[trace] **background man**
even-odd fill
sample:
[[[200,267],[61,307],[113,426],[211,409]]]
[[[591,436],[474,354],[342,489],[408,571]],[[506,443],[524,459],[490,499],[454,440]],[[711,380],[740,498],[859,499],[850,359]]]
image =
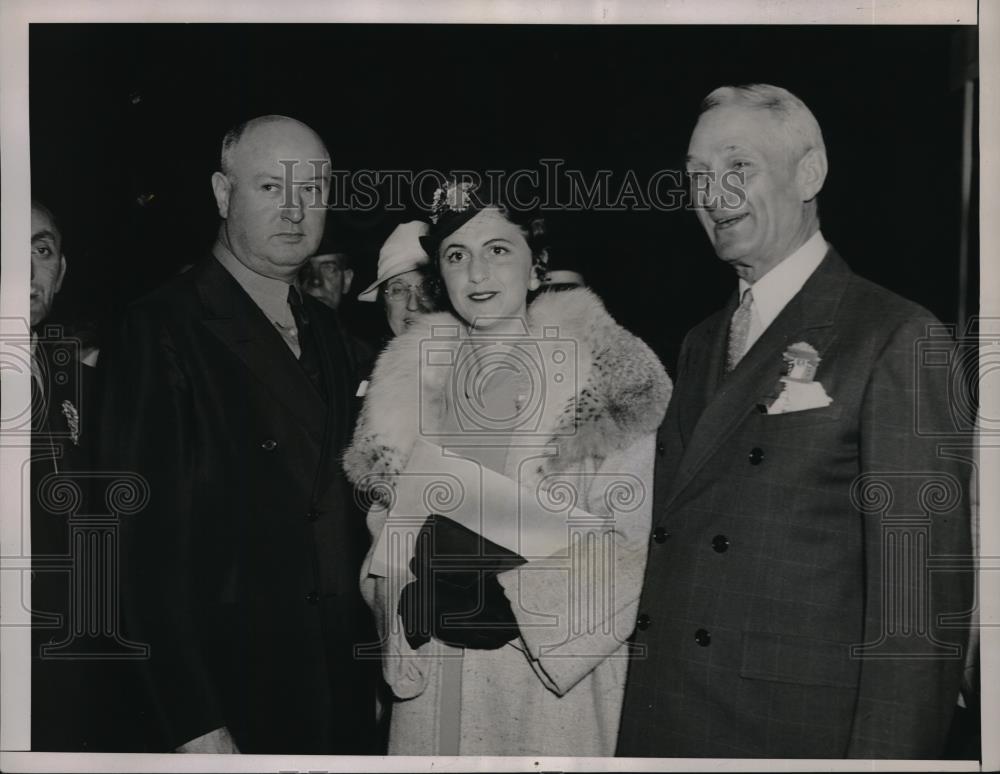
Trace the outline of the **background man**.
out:
[[[349,293],[354,274],[351,264],[350,255],[336,244],[328,226],[321,242],[316,255],[312,256],[300,271],[299,280],[301,289],[332,309],[337,310],[344,295]]]
[[[321,140],[309,127],[291,118],[266,115],[235,127],[223,139],[220,170],[211,179],[221,221],[213,254],[128,310],[116,347],[108,353],[107,458],[146,477],[151,491],[148,505],[123,527],[123,584],[131,638],[151,644],[148,674],[154,708],[154,749],[262,753],[373,753],[374,671],[354,658],[354,645],[371,641],[370,617],[360,598],[357,577],[367,544],[363,520],[350,515],[350,491],[340,471],[339,453],[350,433],[355,367],[332,310],[299,292],[294,279],[323,236],[330,159]]]
[[[66,261],[62,251],[62,235],[54,217],[49,209],[41,202],[33,200],[31,214],[31,272],[30,295],[30,324],[33,329],[49,316],[56,295],[60,290],[66,271]]]
[[[72,481],[77,474],[91,470],[89,421],[94,369],[83,365],[72,342],[62,336],[62,327],[42,325],[48,319],[67,270],[61,230],[51,211],[40,201],[31,201],[30,316],[32,351],[32,402],[31,533],[33,562],[32,605],[34,616],[32,635],[32,750],[101,750],[93,735],[98,728],[90,723],[107,694],[88,695],[81,679],[89,674],[88,664],[56,658],[57,647],[72,637],[69,572],[52,565],[64,565],[70,553],[68,514],[54,507],[53,498],[42,493],[62,481]]]
[[[135,731],[142,711],[127,702],[125,690],[136,678],[135,649],[119,638],[120,632],[109,630],[105,614],[114,608],[118,589],[89,585],[84,579],[113,577],[116,554],[72,539],[71,534],[89,515],[105,513],[106,507],[99,488],[100,472],[94,464],[96,417],[96,345],[87,354],[78,332],[48,321],[67,269],[62,229],[50,210],[39,201],[32,201],[30,319],[32,330],[32,418],[31,509],[32,591],[32,750],[97,752],[142,750]]]
[[[659,435],[650,554],[637,626],[636,645],[645,650],[631,662],[618,751],[625,756],[837,757],[928,758],[940,756],[961,680],[963,629],[942,627],[939,615],[968,610],[972,577],[922,568],[921,546],[933,556],[969,555],[967,470],[938,454],[933,434],[950,432],[946,368],[916,370],[917,344],[935,321],[927,311],[854,274],[820,233],[816,198],[826,178],[827,160],[820,128],[805,104],[782,88],[756,85],[718,88],[708,96],[690,142],[687,162],[702,223],[718,256],[736,270],[740,289],[727,306],[688,333],[679,358],[677,386]],[[733,197],[735,175],[743,176],[740,195]],[[913,577],[897,574],[909,561]],[[896,542],[893,528],[907,532]]]

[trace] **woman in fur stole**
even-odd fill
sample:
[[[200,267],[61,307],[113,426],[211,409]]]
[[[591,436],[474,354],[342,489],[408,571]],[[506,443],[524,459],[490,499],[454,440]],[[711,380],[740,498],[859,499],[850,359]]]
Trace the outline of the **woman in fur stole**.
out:
[[[626,642],[633,630],[646,557],[651,510],[655,432],[666,410],[672,384],[657,358],[644,343],[616,324],[593,293],[585,289],[543,294],[527,308],[528,292],[537,288],[545,264],[544,223],[492,199],[481,202],[474,187],[452,183],[436,195],[431,231],[421,240],[444,284],[453,311],[430,314],[389,344],[377,363],[344,468],[361,490],[395,485],[420,437],[511,479],[548,505],[553,518],[566,520],[568,498],[586,518],[568,526],[567,548],[550,556],[521,558],[468,531],[450,529],[419,545],[405,578],[370,576],[371,552],[362,571],[361,587],[380,627],[384,676],[393,693],[389,753],[416,755],[610,756],[614,753],[629,651]],[[445,542],[471,562],[456,573],[437,571]],[[374,539],[386,522],[386,510],[374,506],[367,519]],[[423,531],[441,528],[446,519],[429,517]],[[474,557],[501,557],[478,564]]]

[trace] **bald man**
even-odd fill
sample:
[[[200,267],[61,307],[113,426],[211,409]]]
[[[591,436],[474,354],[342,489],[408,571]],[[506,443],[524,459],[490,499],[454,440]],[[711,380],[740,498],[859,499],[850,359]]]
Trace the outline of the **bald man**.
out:
[[[223,139],[220,170],[211,179],[221,224],[210,256],[127,310],[116,345],[103,354],[108,380],[106,464],[143,474],[150,487],[148,505],[124,524],[122,534],[123,605],[129,638],[151,644],[147,681],[152,702],[151,749],[159,751],[336,754],[371,753],[375,715],[373,662],[355,659],[355,647],[371,641],[370,617],[359,595],[357,577],[368,544],[363,520],[351,512],[351,494],[337,462],[352,424],[351,408],[356,368],[333,311],[297,289],[294,278],[321,241],[330,176],[329,156],[319,136],[303,123],[282,116],[264,116],[234,127]]]

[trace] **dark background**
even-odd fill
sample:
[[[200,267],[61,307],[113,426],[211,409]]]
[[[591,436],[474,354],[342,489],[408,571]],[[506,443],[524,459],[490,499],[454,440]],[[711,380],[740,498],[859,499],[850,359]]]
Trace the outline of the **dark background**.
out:
[[[928,307],[944,321],[956,321],[960,294],[977,310],[978,247],[975,222],[961,222],[962,78],[975,58],[975,27],[826,27],[343,25],[33,24],[30,30],[30,121],[33,194],[52,206],[63,225],[70,270],[52,319],[94,318],[105,328],[125,304],[208,251],[218,220],[209,182],[224,131],[239,120],[265,113],[289,114],[311,125],[324,137],[337,169],[457,169],[537,167],[541,158],[563,158],[567,168],[613,170],[617,184],[631,168],[642,182],[658,169],[681,169],[700,100],[717,85],[767,81],[790,89],[812,108],[824,132],[831,170],[819,202],[823,233],[856,271]],[[587,278],[619,320],[654,346],[671,370],[684,332],[724,302],[736,279],[714,256],[693,212],[590,213],[556,222],[553,250],[581,256],[587,263]],[[398,221],[416,214],[378,211],[336,214],[333,224],[356,253],[355,294],[373,278],[378,247]],[[345,316],[362,334],[375,332],[374,308],[345,301]],[[971,284],[959,288],[959,245],[962,228],[972,228]]]

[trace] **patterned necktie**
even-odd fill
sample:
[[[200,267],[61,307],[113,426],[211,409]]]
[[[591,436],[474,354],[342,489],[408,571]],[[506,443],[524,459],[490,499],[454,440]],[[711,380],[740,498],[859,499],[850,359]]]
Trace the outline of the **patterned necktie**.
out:
[[[319,354],[309,318],[298,290],[294,285],[289,285],[288,302],[296,325],[298,342],[300,349],[299,361],[305,373],[321,395],[326,398],[325,387],[321,371]]]
[[[752,315],[752,309],[753,299],[751,289],[747,288],[744,293],[740,304],[731,317],[729,332],[726,369],[727,373],[733,370],[740,361],[746,352]]]

